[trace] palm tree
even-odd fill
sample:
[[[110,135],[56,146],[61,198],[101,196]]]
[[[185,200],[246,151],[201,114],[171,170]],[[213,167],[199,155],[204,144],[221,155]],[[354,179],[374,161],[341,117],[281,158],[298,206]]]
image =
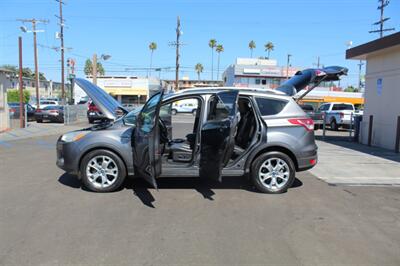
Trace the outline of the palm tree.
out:
[[[257,48],[256,47],[256,45],[255,41],[251,40],[248,45],[248,46],[251,51],[251,59],[253,56],[253,49]]]
[[[218,57],[217,72],[217,81],[219,78],[219,74],[220,58],[220,53],[224,51],[224,48],[222,44],[218,44],[216,47],[216,52],[218,53]]]
[[[157,44],[156,42],[152,42],[149,44],[149,48],[151,51],[150,66],[149,71],[150,75],[149,73],[148,76],[151,75],[152,63],[153,58],[153,54],[154,50],[158,49],[157,48]]]
[[[270,52],[274,50],[274,44],[271,42],[269,42],[264,45],[265,49],[266,52],[267,50],[268,54],[267,58],[269,59],[270,57]]]
[[[200,80],[200,73],[202,73],[204,68],[202,64],[201,63],[197,63],[195,66],[195,71],[196,71],[198,76],[198,80]]]
[[[214,48],[216,47],[217,43],[218,42],[214,39],[210,39],[208,44],[212,51],[212,55],[211,70],[211,80],[213,80],[213,60]]]

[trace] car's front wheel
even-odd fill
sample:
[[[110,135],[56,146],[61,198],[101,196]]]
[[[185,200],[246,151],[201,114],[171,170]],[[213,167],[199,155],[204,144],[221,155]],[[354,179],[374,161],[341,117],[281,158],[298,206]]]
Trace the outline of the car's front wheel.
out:
[[[176,115],[177,114],[177,110],[176,109],[172,109],[171,112],[172,115]]]
[[[253,163],[252,166],[251,176],[253,183],[258,190],[264,193],[276,194],[286,192],[288,188],[292,186],[295,178],[295,167],[293,162],[291,158],[287,155],[281,152],[268,152],[257,157]]]
[[[123,162],[119,156],[108,150],[100,149],[89,152],[82,160],[80,168],[80,172],[82,181],[85,187],[92,191],[97,192],[110,192],[118,190],[121,186],[126,176],[126,171],[125,166]]]

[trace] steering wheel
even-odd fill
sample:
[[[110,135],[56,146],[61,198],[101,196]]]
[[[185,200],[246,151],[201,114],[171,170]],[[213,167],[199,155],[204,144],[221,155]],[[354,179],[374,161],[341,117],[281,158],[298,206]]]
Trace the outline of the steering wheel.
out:
[[[160,142],[163,143],[167,143],[169,142],[168,133],[168,129],[164,122],[160,117],[159,119],[160,136]]]

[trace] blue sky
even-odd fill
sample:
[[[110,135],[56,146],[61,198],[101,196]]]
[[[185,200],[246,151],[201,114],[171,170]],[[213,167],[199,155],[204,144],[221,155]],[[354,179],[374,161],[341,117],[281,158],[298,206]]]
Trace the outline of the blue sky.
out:
[[[200,61],[205,68],[202,78],[210,78],[211,62],[211,51],[208,45],[209,39],[214,38],[225,47],[225,51],[221,55],[221,72],[238,57],[248,57],[250,53],[248,46],[249,40],[254,40],[257,45],[253,56],[266,56],[263,45],[270,40],[274,43],[275,49],[271,54],[271,58],[277,59],[280,65],[286,65],[286,55],[290,52],[292,65],[302,67],[312,67],[319,55],[323,65],[343,65],[350,69],[349,76],[341,83],[346,86],[358,82],[358,62],[344,59],[346,44],[350,39],[356,45],[375,39],[378,35],[367,32],[374,28],[371,24],[378,20],[377,0],[247,0],[146,0],[65,0],[64,13],[67,26],[65,30],[65,47],[74,48],[65,55],[76,59],[77,63],[78,76],[82,76],[85,59],[91,57],[93,53],[112,55],[111,59],[104,63],[106,74],[145,75],[145,72],[126,70],[128,68],[148,67],[150,59],[149,42],[154,41],[159,45],[154,54],[153,67],[175,67],[175,50],[167,44],[175,39],[176,16],[180,16],[183,31],[181,57],[182,74],[195,78],[194,65]],[[38,43],[47,47],[58,46],[60,41],[53,37],[58,30],[57,19],[54,15],[58,13],[58,3],[54,0],[0,0],[0,7],[0,64],[18,64],[17,39],[19,35],[23,36],[24,66],[33,67],[32,35],[20,32],[21,22],[16,22],[17,18],[38,18],[51,20],[47,25],[39,24],[38,28],[46,31],[38,34]],[[59,53],[44,47],[39,47],[39,68],[49,79],[60,80]],[[392,17],[386,25],[400,31],[400,0],[392,0],[384,15]],[[163,72],[161,77],[172,78],[174,72]]]

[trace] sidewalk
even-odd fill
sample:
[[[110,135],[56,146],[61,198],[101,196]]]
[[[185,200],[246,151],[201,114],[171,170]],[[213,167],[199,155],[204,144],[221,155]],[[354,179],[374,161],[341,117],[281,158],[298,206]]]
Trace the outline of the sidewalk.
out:
[[[375,147],[371,147],[357,143],[351,142],[344,140],[334,140],[330,141],[317,141],[319,156],[319,161],[316,167],[309,171],[319,178],[330,184],[359,185],[400,185],[400,155],[388,150]]]
[[[27,128],[19,129],[15,129],[0,133],[0,145],[11,141],[30,138],[37,137],[53,135],[62,134],[66,132],[83,128],[90,126],[86,123],[81,123],[72,125],[68,125],[51,123],[42,123],[30,122]]]

